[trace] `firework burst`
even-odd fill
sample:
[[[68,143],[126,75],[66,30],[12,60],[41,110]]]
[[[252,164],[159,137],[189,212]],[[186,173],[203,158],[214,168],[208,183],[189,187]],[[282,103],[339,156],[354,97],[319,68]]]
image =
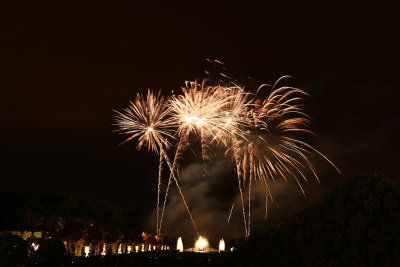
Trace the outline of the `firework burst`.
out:
[[[155,94],[149,90],[147,94],[146,98],[139,94],[137,96],[135,101],[130,103],[129,107],[125,109],[123,113],[116,111],[116,124],[119,128],[120,131],[131,136],[124,141],[123,143],[127,142],[133,139],[137,139],[138,141],[137,149],[139,150],[144,146],[153,151],[157,152],[160,156],[157,201],[157,225],[156,230],[158,235],[161,235],[161,230],[159,216],[159,208],[161,185],[162,166],[163,158],[167,163],[171,171],[171,175],[174,179],[186,208],[197,232],[197,228],[186,202],[181,188],[178,181],[175,176],[173,170],[166,152],[170,145],[168,138],[173,139],[172,130],[175,125],[174,119],[169,116],[169,106],[167,105],[168,99],[162,96],[161,93]]]
[[[186,142],[191,134],[195,134],[199,136],[201,141],[202,159],[204,167],[204,171],[207,175],[206,165],[207,161],[211,158],[210,153],[212,147],[220,144],[227,145],[232,136],[238,135],[243,137],[245,134],[240,127],[244,121],[243,116],[247,102],[248,94],[239,86],[232,86],[208,85],[206,79],[201,83],[195,82],[186,82],[186,86],[182,88],[182,95],[172,96],[169,103],[171,115],[178,124],[177,135],[179,139],[171,171],[175,172],[177,168],[179,160],[183,154]],[[168,182],[161,215],[161,220],[160,227],[162,224],[165,208],[172,177],[172,172]]]
[[[130,103],[129,107],[122,112],[115,111],[117,115],[115,120],[120,132],[130,135],[123,143],[127,142],[133,139],[138,139],[137,149],[140,150],[143,146],[154,152],[160,153],[162,149],[168,149],[170,145],[168,138],[173,139],[173,129],[175,123],[168,115],[170,111],[167,104],[168,99],[162,96],[160,90],[157,95],[148,90],[147,96],[143,98],[143,95],[138,94],[135,101]]]
[[[268,210],[268,198],[274,201],[268,185],[280,178],[286,181],[292,180],[297,183],[301,191],[305,195],[302,182],[307,182],[306,171],[311,171],[319,183],[319,178],[308,157],[311,152],[315,152],[320,155],[339,171],[337,167],[324,155],[300,138],[304,134],[315,134],[309,129],[310,117],[304,112],[302,104],[304,96],[309,96],[304,90],[286,86],[278,87],[277,83],[288,76],[284,76],[273,85],[265,98],[259,97],[269,86],[263,85],[254,93],[247,92],[241,87],[232,83],[225,85],[212,85],[205,80],[200,83],[196,81],[186,82],[186,86],[182,88],[182,94],[174,95],[169,98],[161,97],[160,92],[156,95],[149,91],[146,99],[139,95],[136,100],[122,113],[117,112],[116,121],[120,131],[131,135],[125,142],[135,138],[138,140],[138,149],[144,146],[151,150],[160,154],[158,193],[157,202],[157,233],[160,234],[169,190],[172,179],[174,179],[197,233],[199,234],[194,220],[189,210],[178,182],[179,178],[179,161],[183,156],[186,144],[190,135],[196,135],[200,137],[201,143],[201,150],[205,173],[207,161],[211,159],[211,152],[213,148],[222,147],[226,150],[225,155],[232,158],[236,170],[246,236],[250,234],[251,227],[251,208],[252,186],[259,184],[265,187],[266,197],[265,217]],[[170,172],[170,176],[166,188],[162,210],[159,217],[159,206],[161,179],[161,172],[163,159],[167,162]],[[178,140],[172,165],[167,156],[166,152],[171,146],[168,140]],[[244,197],[246,187],[248,191],[248,198],[247,217]],[[229,216],[228,223],[234,207],[233,203]]]
[[[302,109],[301,103],[304,96],[308,95],[305,91],[292,87],[275,87],[282,78],[271,88],[270,94],[264,99],[260,98],[256,95],[253,100],[252,104],[247,106],[246,126],[248,134],[245,138],[239,138],[234,141],[227,151],[232,153],[232,157],[236,164],[236,168],[239,182],[239,187],[242,191],[247,185],[248,189],[248,207],[247,224],[245,213],[243,207],[243,215],[245,223],[246,235],[250,235],[251,211],[251,205],[252,181],[259,182],[265,186],[266,194],[266,216],[267,214],[267,204],[268,196],[273,200],[270,190],[268,185],[270,181],[275,182],[277,178],[282,178],[286,181],[293,179],[298,185],[304,195],[305,195],[300,179],[308,182],[303,170],[309,169],[315,176],[319,183],[319,178],[307,156],[312,151],[316,152],[320,155],[339,171],[337,167],[321,153],[305,142],[295,138],[300,133],[314,134],[309,128],[309,117]],[[257,92],[263,89],[263,85]]]

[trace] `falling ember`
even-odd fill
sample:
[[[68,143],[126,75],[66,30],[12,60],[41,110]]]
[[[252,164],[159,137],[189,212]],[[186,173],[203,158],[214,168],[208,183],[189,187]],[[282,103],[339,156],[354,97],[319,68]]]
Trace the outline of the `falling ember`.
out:
[[[219,252],[224,251],[225,251],[225,243],[223,238],[222,238],[219,243]]]
[[[183,238],[179,237],[177,243],[177,248],[176,248],[179,252],[183,252],[183,244],[182,239]]]
[[[198,251],[203,251],[208,248],[209,244],[207,240],[208,239],[206,239],[201,236],[198,237],[200,238],[196,241],[195,246],[195,250]]]

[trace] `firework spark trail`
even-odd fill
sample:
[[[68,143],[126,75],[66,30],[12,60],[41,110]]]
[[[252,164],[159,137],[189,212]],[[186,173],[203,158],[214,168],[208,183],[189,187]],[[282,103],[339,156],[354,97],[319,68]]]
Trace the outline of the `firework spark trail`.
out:
[[[191,214],[178,181],[176,178],[168,157],[164,147],[168,148],[170,144],[167,140],[168,137],[174,138],[171,134],[171,128],[175,126],[175,121],[168,117],[170,110],[168,104],[167,106],[168,99],[161,97],[161,91],[155,96],[149,89],[146,99],[138,93],[136,100],[125,110],[125,114],[117,111],[116,124],[119,128],[119,130],[127,134],[132,134],[129,138],[124,141],[124,143],[133,139],[137,138],[139,142],[136,149],[140,150],[144,145],[149,149],[159,153],[161,158],[164,157],[172,174],[182,199],[191,219],[197,234],[198,232],[197,227]],[[161,184],[162,160],[160,160],[159,171],[157,202],[157,217],[159,213],[159,197]],[[157,232],[160,233],[161,229],[157,218]]]
[[[167,184],[166,191],[164,196],[164,200],[162,208],[161,216],[159,226],[159,231],[161,232],[163,220],[165,209],[167,199],[169,190],[172,180],[172,173],[171,173]],[[174,160],[172,168],[174,168],[174,166],[175,160]]]
[[[201,129],[200,131],[201,144],[202,152],[202,156],[203,166],[204,174],[208,176],[207,169],[206,171],[207,160],[205,159],[209,158],[208,152],[209,150],[209,145],[207,144],[207,140],[205,136],[203,131]]]
[[[235,202],[233,201],[229,214],[227,222],[229,224],[231,217],[234,207]]]
[[[162,179],[161,181],[162,175],[162,169],[163,161],[163,157],[162,153],[160,153],[159,166],[158,186],[157,199],[157,235],[158,235],[162,234],[160,233],[159,218],[159,210],[160,194]]]
[[[250,169],[249,180],[248,191],[249,189],[248,198],[248,222],[247,226],[248,226],[247,234],[250,235],[250,231],[251,227],[250,228],[251,222],[251,195],[252,191],[251,191],[253,175],[253,169]],[[250,164],[252,164],[252,155],[250,158]]]
[[[183,202],[187,211],[192,222],[196,232],[199,237],[200,235],[197,226],[191,213],[187,204],[181,188],[179,184],[178,180],[175,175],[173,171],[173,168],[171,164],[167,155],[163,149],[162,151],[160,152],[164,154],[164,157],[170,169],[175,182],[182,199]],[[161,229],[160,230],[161,232]]]
[[[268,211],[268,196],[270,197],[272,202],[273,202],[273,198],[268,185],[266,180],[264,177],[263,181],[265,185],[266,189],[264,190],[266,190],[265,194],[266,192],[265,201],[265,215],[264,219],[266,220],[267,219]]]
[[[154,93],[149,90],[145,99],[141,94],[138,94],[134,102],[130,102],[130,106],[124,110],[125,114],[117,111],[116,124],[121,132],[132,135],[122,143],[124,143],[136,138],[138,139],[137,149],[139,150],[144,146],[151,150],[160,154],[159,173],[157,191],[157,220],[156,224],[157,234],[159,234],[159,200],[161,183],[162,163],[162,155],[161,151],[164,147],[168,148],[170,144],[167,140],[168,137],[174,138],[171,134],[171,129],[174,125],[174,121],[168,118],[169,108],[165,103],[169,100],[166,98],[161,96],[161,92],[155,95]]]
[[[240,180],[241,175],[240,166],[240,161],[237,160],[237,158],[235,158],[237,166],[237,171],[238,185],[240,193],[241,201],[242,210],[244,225],[246,234],[247,236],[247,227],[245,211],[244,207],[243,192],[243,188],[242,190],[243,181],[241,184],[241,178]]]
[[[172,166],[172,168],[168,181],[164,198],[163,206],[161,216],[159,229],[161,233],[162,224],[165,211],[166,203],[170,187],[172,180],[173,173],[174,173],[176,168],[177,168],[178,161],[181,156],[182,151],[183,153],[184,148],[184,144],[186,140],[186,135],[183,135],[180,139],[175,154]]]
[[[221,111],[223,110],[227,113],[226,109],[233,101],[238,99],[238,95],[232,93],[230,88],[215,86],[214,87],[206,86],[204,82],[200,85],[196,82],[187,82],[185,88],[182,88],[183,94],[172,98],[170,104],[175,120],[179,122],[178,134],[180,139],[173,163],[172,172],[175,172],[176,166],[183,149],[183,141],[187,139],[191,132],[195,132],[199,133],[201,138],[202,156],[203,165],[205,173],[207,173],[206,166],[206,161],[210,158],[209,153],[210,146],[208,138],[210,136],[214,140],[222,141],[228,134],[232,134],[232,131],[239,132],[237,114],[241,112],[243,108],[241,105],[244,101],[236,103],[233,115],[221,124]],[[165,195],[160,224],[160,232],[161,230],[164,213],[172,176],[171,173],[168,183]],[[243,97],[239,99],[247,99]]]
[[[248,230],[246,220],[245,210],[244,206],[243,193],[242,184],[241,186],[239,175],[238,178],[238,184],[240,191],[241,202],[242,208],[243,217],[245,230],[246,235],[248,234]],[[243,185],[243,182],[242,183]]]
[[[243,220],[246,234],[247,234],[247,227],[242,188],[243,182],[243,177],[246,177],[246,169],[243,170],[242,185],[241,182],[241,177],[242,173],[240,160],[238,160],[238,153],[236,144],[238,143],[238,138],[246,139],[247,131],[243,130],[246,123],[244,114],[246,113],[246,108],[250,103],[248,99],[250,94],[244,92],[243,88],[235,85],[224,91],[225,95],[224,97],[231,100],[225,108],[222,122],[223,122],[227,130],[227,132],[220,130],[219,135],[219,139],[215,138],[215,139],[223,141],[222,142],[226,147],[229,143],[233,143],[233,158],[236,166],[239,192],[240,192]],[[228,223],[229,223],[234,206],[234,201],[228,218]],[[246,155],[242,160],[246,162]]]
[[[265,203],[265,220],[267,218],[268,212],[268,194],[267,189],[266,187],[266,191],[265,194],[266,192]]]
[[[230,151],[233,151],[232,156],[232,158],[235,164],[236,168],[237,177],[238,183],[238,187],[240,194],[241,205],[242,209],[242,213],[245,231],[245,232],[247,236],[247,229],[248,231],[247,224],[246,215],[244,205],[243,191],[244,185],[244,177],[246,177],[246,169],[243,169],[243,166],[242,161],[246,161],[246,159],[241,159],[241,152],[243,148],[244,147],[241,147],[242,142],[237,140],[235,136],[231,139],[233,140],[233,144],[225,153],[226,156]]]

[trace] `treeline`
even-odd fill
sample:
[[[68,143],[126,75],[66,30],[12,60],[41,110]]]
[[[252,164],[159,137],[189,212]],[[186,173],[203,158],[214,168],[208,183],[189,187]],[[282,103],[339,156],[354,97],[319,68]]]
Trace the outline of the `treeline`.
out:
[[[166,237],[155,236],[142,230],[139,218],[133,213],[127,213],[119,206],[109,202],[101,200],[93,196],[8,193],[0,193],[0,265],[29,264],[43,265],[69,262],[73,262],[77,257],[87,255],[95,258],[104,255],[126,254],[135,250],[135,246],[140,246],[141,249],[157,248],[166,247],[168,241]]]
[[[276,226],[266,233],[253,234],[248,240],[242,239],[238,251],[241,262],[248,266],[400,266],[400,196],[398,188],[381,173],[369,173],[363,175],[359,175],[346,185],[336,189],[327,197],[323,203],[308,208],[299,214]]]
[[[0,230],[33,230],[37,231],[49,229],[48,222],[57,217],[67,218],[68,217],[76,217],[96,221],[105,224],[121,226],[133,224],[127,220],[128,216],[124,214],[121,207],[109,202],[101,200],[93,196],[73,195],[30,194],[26,193],[2,192],[0,195]]]
[[[82,240],[86,242],[94,243],[99,241],[111,243],[117,240],[123,240],[129,242],[135,242],[141,239],[142,230],[140,225],[140,221],[135,214],[126,212],[119,206],[92,196],[74,195],[27,194],[6,193],[2,192],[0,196],[0,231],[21,231],[42,232],[44,238],[48,237],[57,238],[63,241],[73,241]]]

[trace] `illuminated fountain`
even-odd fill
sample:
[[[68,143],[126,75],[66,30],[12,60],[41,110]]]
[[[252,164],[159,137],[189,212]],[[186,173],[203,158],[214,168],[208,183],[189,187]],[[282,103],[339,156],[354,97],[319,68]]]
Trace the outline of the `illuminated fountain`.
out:
[[[106,246],[107,245],[103,244],[103,248],[101,254],[103,256],[107,255],[106,254]]]
[[[90,247],[89,246],[85,246],[84,249],[85,257],[88,257],[89,255]]]
[[[185,251],[192,252],[200,252],[202,253],[217,252],[217,250],[209,247],[209,244],[207,239],[201,236],[200,235],[198,239],[195,243],[195,247],[194,248],[190,248]]]
[[[179,252],[183,252],[183,244],[182,239],[183,238],[179,237],[177,243],[177,247],[176,248]]]
[[[219,252],[224,251],[225,251],[225,243],[223,238],[222,238],[219,243]]]
[[[209,245],[208,240],[204,238],[201,235],[197,241],[196,240],[195,246],[195,250],[200,251],[205,251],[205,249],[207,249]]]

